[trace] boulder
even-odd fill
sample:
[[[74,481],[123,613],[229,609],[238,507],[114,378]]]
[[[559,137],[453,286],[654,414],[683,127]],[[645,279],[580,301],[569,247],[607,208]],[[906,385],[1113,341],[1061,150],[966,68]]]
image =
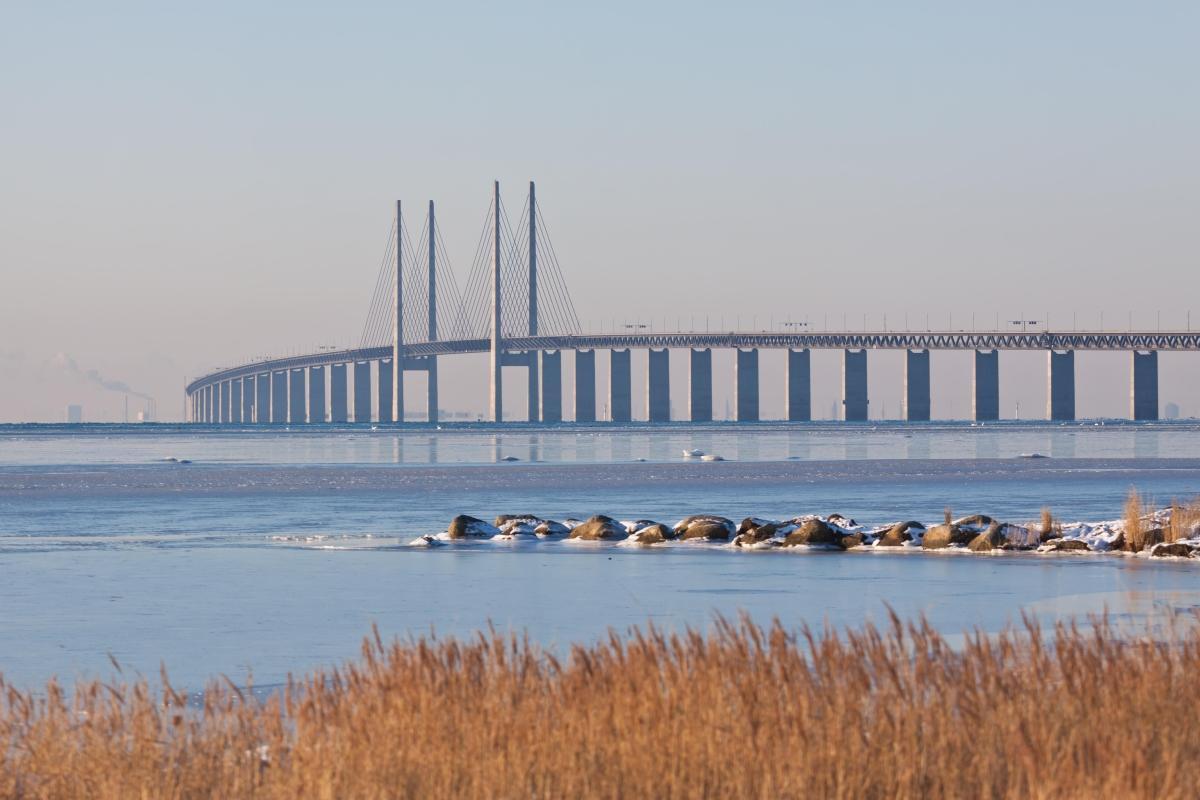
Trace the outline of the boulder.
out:
[[[494,518],[493,525],[498,528],[503,528],[508,522],[526,522],[531,523],[534,527],[544,520],[531,514],[502,514]]]
[[[914,539],[914,532],[925,532],[925,526],[919,522],[913,521],[906,521],[893,524],[880,538],[875,546],[884,547],[898,547]]]
[[[922,539],[922,549],[942,549],[954,545],[969,543],[975,536],[974,532],[962,529],[955,523],[937,525],[927,530]]]
[[[585,540],[610,540],[623,538],[627,535],[624,527],[611,518],[603,515],[595,515],[571,530],[569,538]]]
[[[838,532],[824,521],[813,517],[800,523],[797,529],[788,534],[783,542],[784,546],[828,544],[836,544],[840,537]]]
[[[536,525],[533,521],[522,519],[511,519],[499,527],[500,535],[509,537],[520,536],[534,536],[536,532]]]
[[[737,526],[729,519],[722,517],[710,515],[694,515],[686,518],[675,525],[674,530],[677,537],[684,540],[700,538],[714,540],[727,540],[736,530]]]
[[[1160,543],[1152,547],[1150,553],[1151,557],[1178,557],[1189,558],[1193,557],[1193,548],[1182,542],[1175,542],[1171,543]]]
[[[559,522],[551,520],[542,520],[536,527],[534,531],[536,535],[545,537],[558,536],[564,536],[570,533],[570,528]]]
[[[838,513],[830,514],[826,519],[829,524],[848,529],[856,527],[857,523],[854,519],[846,517]]]
[[[500,533],[498,528],[479,519],[466,515],[459,515],[453,518],[448,528],[449,539],[484,538],[489,538]]]
[[[963,528],[971,528],[979,530],[985,530],[995,524],[996,520],[987,515],[979,514],[975,514],[954,521],[954,525]]]
[[[974,552],[988,552],[1001,547],[1003,543],[1002,526],[998,523],[993,522],[985,531],[976,535],[968,544],[968,549]]]
[[[1058,538],[1049,540],[1038,549],[1044,552],[1056,552],[1087,551],[1089,550],[1087,543],[1079,539]]]
[[[630,541],[634,541],[638,544],[647,545],[661,543],[667,540],[675,538],[674,531],[663,524],[657,523],[653,523],[639,529],[630,536]]]
[[[735,532],[739,536],[746,533],[751,533],[765,526],[771,526],[778,527],[778,522],[763,518],[751,517],[747,517],[740,523]]]
[[[836,544],[844,550],[862,546],[865,538],[861,532],[854,532],[849,534],[838,536]]]
[[[621,523],[630,535],[644,528],[657,524],[654,520],[644,519],[637,519],[639,520],[627,521],[622,521]]]

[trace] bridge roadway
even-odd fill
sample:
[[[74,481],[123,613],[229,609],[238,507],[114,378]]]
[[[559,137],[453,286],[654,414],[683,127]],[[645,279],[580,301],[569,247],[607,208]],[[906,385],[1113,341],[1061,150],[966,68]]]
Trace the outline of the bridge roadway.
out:
[[[711,421],[711,349],[736,349],[735,419],[749,421],[758,419],[758,349],[788,349],[787,419],[811,419],[809,352],[812,348],[846,350],[843,372],[843,417],[848,420],[867,419],[867,384],[866,349],[906,349],[904,407],[907,420],[929,419],[929,350],[975,350],[974,417],[983,420],[999,418],[998,350],[1041,350],[1048,354],[1048,419],[1075,418],[1074,357],[1075,350],[1131,351],[1131,418],[1158,418],[1157,380],[1157,351],[1200,351],[1200,332],[1009,332],[943,331],[907,332],[699,333],[643,332],[510,337],[502,340],[503,364],[530,367],[530,420],[561,421],[561,351],[576,351],[576,420],[595,421],[595,350],[611,351],[610,403],[613,422],[631,420],[629,349],[651,349],[647,398],[648,418],[653,422],[670,420],[670,393],[667,354],[670,349],[691,350],[689,420]],[[371,362],[376,363],[375,420],[391,421],[389,402],[393,350],[391,346],[335,350],[260,361],[222,369],[191,381],[186,389],[194,422],[263,422],[350,421],[345,365],[351,365],[354,393],[353,420],[371,420]],[[405,371],[428,371],[438,356],[489,352],[490,338],[405,343]],[[330,372],[330,413],[325,413],[325,370]],[[541,383],[534,375],[546,371]]]

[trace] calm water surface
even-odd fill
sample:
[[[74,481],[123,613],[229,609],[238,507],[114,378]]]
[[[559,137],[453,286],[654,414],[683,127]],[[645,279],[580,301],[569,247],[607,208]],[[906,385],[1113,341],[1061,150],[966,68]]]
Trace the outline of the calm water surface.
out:
[[[1200,565],[1098,556],[973,556],[908,553],[744,553],[709,545],[682,544],[645,550],[564,542],[470,544],[427,550],[404,546],[416,534],[440,531],[455,513],[528,512],[562,518],[599,512],[669,521],[700,510],[737,517],[841,512],[866,522],[940,518],[944,507],[1021,522],[1034,519],[1045,504],[1063,518],[1114,518],[1131,485],[1163,502],[1200,492],[1200,425],[877,425],[848,428],[821,424],[796,428],[778,425],[558,430],[463,428],[395,431],[363,428],[234,432],[99,426],[72,430],[44,426],[0,428],[0,671],[20,685],[36,685],[50,676],[109,675],[108,654],[149,675],[163,662],[177,681],[194,687],[218,672],[270,685],[295,672],[352,657],[373,622],[386,635],[468,633],[488,624],[527,632],[549,646],[584,640],[638,623],[706,626],[714,613],[747,611],[762,622],[852,625],[883,616],[886,602],[904,616],[924,614],[945,633],[1001,629],[1026,611],[1047,622],[1107,609],[1131,625],[1183,617],[1200,605]],[[695,448],[721,454],[725,463],[684,462],[680,451]],[[192,460],[188,466],[160,460],[167,456]]]

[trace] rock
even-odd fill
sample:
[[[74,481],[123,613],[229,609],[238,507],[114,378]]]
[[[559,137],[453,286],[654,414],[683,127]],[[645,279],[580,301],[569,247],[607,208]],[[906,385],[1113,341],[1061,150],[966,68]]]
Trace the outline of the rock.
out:
[[[657,524],[654,520],[644,519],[640,519],[632,521],[622,521],[622,525],[625,527],[629,534],[633,534],[642,529]]]
[[[978,533],[986,530],[997,522],[989,516],[981,514],[975,514],[954,521],[953,524],[960,529],[971,529],[973,533]]]
[[[925,532],[925,525],[915,521],[907,521],[894,524],[881,536],[876,545],[880,547],[898,547],[915,538],[913,532]]]
[[[965,544],[975,537],[974,532],[961,530],[955,523],[937,525],[928,529],[922,539],[922,549],[942,549],[957,544]]]
[[[865,538],[861,531],[839,536],[836,543],[840,547],[844,550],[862,546]]]
[[[711,515],[694,515],[686,518],[675,525],[674,531],[678,538],[685,540],[700,538],[716,540],[725,540],[735,533],[737,526],[730,520],[723,517]]]
[[[1191,558],[1193,555],[1193,549],[1188,545],[1182,542],[1174,542],[1172,543],[1159,543],[1152,547],[1150,553],[1151,557],[1176,557]]]
[[[856,527],[857,525],[856,521],[838,513],[834,513],[827,517],[827,522],[832,525],[847,529]]]
[[[798,528],[787,535],[783,543],[784,546],[827,544],[835,544],[839,538],[839,534],[823,520],[814,518],[802,521]]]
[[[499,528],[501,536],[513,537],[518,536],[532,536],[536,535],[536,526],[533,521],[522,519],[512,519],[502,525]]]
[[[595,515],[571,530],[569,538],[585,540],[609,540],[625,538],[626,534],[624,527],[611,518],[603,515]]]
[[[751,517],[743,520],[736,530],[737,537],[748,542],[755,542],[767,540],[773,538],[781,526],[780,522]]]
[[[1089,551],[1087,543],[1079,539],[1058,538],[1049,540],[1042,545],[1039,550],[1045,552],[1056,552]]]
[[[531,514],[503,514],[494,518],[493,525],[498,528],[503,528],[507,523],[516,521],[519,522],[528,522],[535,526],[544,520]]]
[[[536,527],[534,531],[536,535],[545,537],[556,536],[564,536],[570,533],[570,528],[563,524],[552,520],[542,520]]]
[[[449,539],[484,538],[489,538],[500,533],[498,528],[479,519],[466,515],[458,515],[452,519],[448,529]]]
[[[654,523],[638,530],[630,536],[630,540],[642,545],[647,545],[661,543],[669,539],[674,539],[675,535],[673,530],[662,524],[658,523]]]
[[[998,523],[993,522],[985,531],[976,535],[968,544],[968,549],[974,552],[987,552],[1000,548],[1003,543],[1002,526]]]

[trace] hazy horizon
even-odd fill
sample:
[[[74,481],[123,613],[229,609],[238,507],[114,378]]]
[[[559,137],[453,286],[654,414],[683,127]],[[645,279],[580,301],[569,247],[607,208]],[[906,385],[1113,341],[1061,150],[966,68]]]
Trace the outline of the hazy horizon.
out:
[[[458,282],[464,283],[495,179],[512,213],[532,178],[584,330],[631,321],[669,326],[705,318],[761,328],[788,318],[848,327],[931,328],[1049,318],[1051,328],[1185,328],[1197,289],[1200,112],[1194,102],[1200,7],[1186,3],[1074,3],[969,9],[948,2],[893,6],[758,4],[722,12],[678,4],[579,10],[535,5],[401,8],[391,5],[172,8],[123,3],[77,9],[41,4],[8,8],[0,35],[0,89],[8,107],[1,164],[0,421],[61,421],[67,403],[80,403],[88,420],[119,421],[126,392],[154,397],[164,421],[181,417],[184,380],[248,358],[358,344],[397,198],[412,227],[433,198]],[[1128,353],[1077,355],[1079,417],[1128,415]],[[1045,354],[1002,354],[1001,417],[1041,418],[1045,410]],[[934,417],[970,415],[970,352],[937,352],[932,357]],[[486,409],[486,361],[471,356],[442,359],[442,406],[461,411]],[[1200,353],[1161,355],[1159,403],[1176,402],[1184,416],[1200,416]],[[903,352],[871,352],[870,414],[899,416]],[[813,351],[813,415],[825,419],[840,395],[839,351]],[[783,414],[782,353],[763,352],[762,416]],[[720,417],[732,390],[732,353],[714,354],[714,412]],[[672,406],[686,411],[686,358],[672,355]],[[644,353],[634,353],[634,414],[644,418]],[[524,380],[510,380],[505,397],[510,414],[523,410]],[[564,412],[571,410],[570,356],[564,359]],[[598,396],[606,393],[607,358],[600,354]]]

